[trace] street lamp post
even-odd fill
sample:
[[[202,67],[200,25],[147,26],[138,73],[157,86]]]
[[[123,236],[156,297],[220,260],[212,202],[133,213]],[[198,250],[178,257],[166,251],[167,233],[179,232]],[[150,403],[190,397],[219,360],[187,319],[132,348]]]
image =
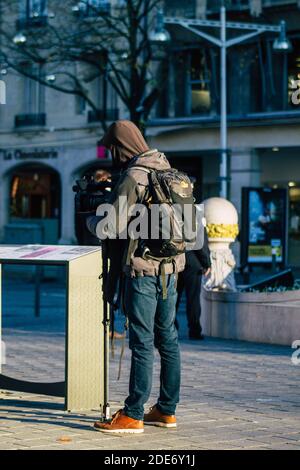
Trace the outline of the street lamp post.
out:
[[[285,21],[281,21],[279,26],[261,24],[230,22],[226,22],[226,9],[223,4],[220,11],[220,21],[177,18],[164,18],[164,24],[168,25],[177,25],[188,30],[220,48],[221,52],[220,70],[221,74],[221,101],[220,126],[220,197],[228,198],[229,175],[228,160],[228,133],[227,110],[227,49],[266,32],[279,33],[279,37],[274,41],[273,48],[274,51],[286,53],[292,49],[291,43],[286,36],[286,25]],[[235,30],[242,30],[246,33],[231,39],[227,39],[227,29],[231,28]],[[220,38],[215,37],[197,28],[220,28]]]
[[[228,154],[227,147],[228,149],[227,140],[228,133],[227,129],[228,125],[227,120],[227,68],[226,33],[226,10],[223,5],[221,8],[221,38],[220,36],[221,44],[221,112],[220,116],[221,122],[221,133],[220,137],[221,143],[220,176],[220,196],[224,198],[228,198]]]

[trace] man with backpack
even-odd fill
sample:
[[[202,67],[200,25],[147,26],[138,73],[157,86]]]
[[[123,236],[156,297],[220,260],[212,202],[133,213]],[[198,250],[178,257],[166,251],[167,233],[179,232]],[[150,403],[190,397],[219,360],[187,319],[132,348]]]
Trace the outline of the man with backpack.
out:
[[[174,324],[175,320],[177,292],[176,287],[178,273],[184,269],[185,264],[184,243],[174,240],[140,240],[132,238],[124,240],[124,234],[129,226],[130,218],[120,202],[125,196],[128,208],[137,203],[143,203],[149,209],[153,203],[164,202],[171,211],[169,203],[171,196],[180,203],[185,202],[193,203],[191,184],[186,176],[172,169],[164,154],[150,149],[138,128],[131,121],[121,120],[112,124],[101,142],[111,153],[114,164],[124,170],[112,194],[110,203],[117,214],[117,223],[110,221],[107,228],[108,238],[117,231],[119,239],[111,240],[110,261],[110,270],[106,289],[108,301],[112,302],[116,292],[116,280],[120,272],[124,273],[123,305],[129,320],[129,346],[132,352],[129,391],[124,408],[118,411],[108,423],[96,422],[93,427],[99,431],[111,433],[143,433],[144,423],[165,427],[176,427],[175,409],[179,400],[180,378],[180,357],[177,331]],[[154,346],[158,349],[161,359],[160,390],[158,400],[148,413],[144,415],[144,405],[148,400],[151,392],[154,354]],[[99,228],[102,216],[92,216],[87,219],[88,230],[100,237]]]

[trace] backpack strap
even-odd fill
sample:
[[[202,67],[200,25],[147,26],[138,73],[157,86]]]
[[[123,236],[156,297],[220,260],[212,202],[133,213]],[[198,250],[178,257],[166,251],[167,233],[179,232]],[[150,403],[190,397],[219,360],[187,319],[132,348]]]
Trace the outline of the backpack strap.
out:
[[[129,265],[130,263],[131,257],[138,245],[138,240],[134,240],[130,238],[129,240],[127,252],[126,256],[125,265]],[[132,165],[129,169],[128,167],[127,172],[131,170],[132,169],[139,169],[147,173],[147,174],[151,174],[152,170],[144,166],[140,165]]]

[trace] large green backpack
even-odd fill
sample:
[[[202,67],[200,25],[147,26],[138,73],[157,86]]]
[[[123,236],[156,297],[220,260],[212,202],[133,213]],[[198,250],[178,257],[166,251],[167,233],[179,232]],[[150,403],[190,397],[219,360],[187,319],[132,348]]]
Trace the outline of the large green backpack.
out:
[[[193,244],[196,240],[196,210],[194,201],[192,184],[188,176],[184,173],[175,169],[171,168],[164,170],[159,170],[153,169],[139,165],[135,165],[130,168],[138,168],[148,173],[148,184],[143,202],[146,207],[148,212],[149,230],[150,235],[147,240],[140,240],[140,246],[144,257],[150,257],[160,260],[169,260],[180,254],[185,252],[188,244]]]

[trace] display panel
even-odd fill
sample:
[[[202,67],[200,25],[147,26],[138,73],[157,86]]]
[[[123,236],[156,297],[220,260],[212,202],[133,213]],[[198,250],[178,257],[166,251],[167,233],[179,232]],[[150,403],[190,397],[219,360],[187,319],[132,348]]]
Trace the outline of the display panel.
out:
[[[284,265],[286,258],[287,230],[287,190],[283,188],[243,188],[242,199],[243,199],[242,228],[241,232],[242,238],[242,264],[259,264],[272,263],[272,256],[275,256],[276,262]]]

